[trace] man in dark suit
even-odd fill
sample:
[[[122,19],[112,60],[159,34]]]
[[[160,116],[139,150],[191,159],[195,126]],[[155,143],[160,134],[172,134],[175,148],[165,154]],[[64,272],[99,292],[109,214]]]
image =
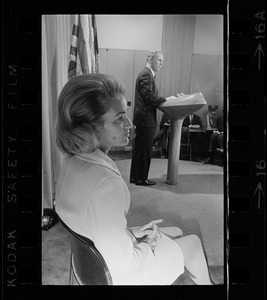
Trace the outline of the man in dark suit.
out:
[[[156,111],[158,106],[169,99],[177,97],[172,96],[167,98],[159,96],[154,73],[160,70],[163,62],[163,54],[159,51],[150,51],[147,55],[146,62],[147,62],[146,66],[139,74],[136,80],[135,93],[135,100],[133,122],[136,128],[136,135],[133,147],[130,175],[130,182],[139,185],[149,186],[157,183],[148,179],[148,175],[151,161],[153,141],[157,124]]]
[[[214,164],[215,162],[215,158],[217,153],[223,153],[224,136],[223,127],[224,129],[223,120],[223,115],[220,115],[216,120],[217,130],[214,130],[210,137],[210,139],[208,151],[208,157],[202,161],[202,163],[207,164]]]
[[[184,120],[182,125],[182,129],[181,142],[185,142],[190,141],[192,145],[192,159],[195,160],[199,160],[202,154],[201,152],[202,150],[202,132],[189,132],[190,129],[200,129],[202,126],[201,120],[199,116],[195,114],[192,114],[187,116]]]
[[[193,115],[188,115],[184,120],[182,125],[183,127],[194,128],[200,128],[201,126],[201,121],[199,116],[195,114],[191,114]],[[197,125],[199,126],[196,127],[192,127],[196,125]]]

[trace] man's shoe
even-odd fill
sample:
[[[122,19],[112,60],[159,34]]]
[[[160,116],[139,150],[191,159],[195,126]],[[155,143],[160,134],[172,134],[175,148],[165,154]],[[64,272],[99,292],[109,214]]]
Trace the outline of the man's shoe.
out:
[[[139,180],[135,182],[135,185],[144,186],[151,186],[156,184],[156,182],[155,181],[147,180],[141,181],[143,180]]]
[[[135,183],[135,179],[134,178],[130,178],[130,183]]]

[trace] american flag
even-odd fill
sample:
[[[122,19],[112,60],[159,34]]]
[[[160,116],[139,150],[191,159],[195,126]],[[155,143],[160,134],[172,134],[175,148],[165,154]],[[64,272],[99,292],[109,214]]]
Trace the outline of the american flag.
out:
[[[68,77],[69,79],[77,75],[91,73],[99,73],[99,53],[97,35],[96,21],[94,15],[75,15],[75,21],[73,27],[72,33],[72,37],[70,49],[70,57],[68,71]]]

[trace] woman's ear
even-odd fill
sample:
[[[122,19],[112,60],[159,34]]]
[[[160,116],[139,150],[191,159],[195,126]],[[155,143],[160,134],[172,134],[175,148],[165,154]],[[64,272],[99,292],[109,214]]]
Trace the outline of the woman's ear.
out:
[[[97,138],[99,140],[101,133],[103,130],[103,125],[97,124],[94,126],[95,135]]]

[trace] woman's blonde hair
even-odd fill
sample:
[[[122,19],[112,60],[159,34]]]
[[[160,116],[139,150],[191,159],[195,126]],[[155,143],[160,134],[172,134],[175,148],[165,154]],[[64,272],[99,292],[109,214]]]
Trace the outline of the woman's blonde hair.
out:
[[[98,148],[98,128],[103,125],[103,116],[111,107],[114,100],[124,95],[125,92],[123,86],[112,76],[104,74],[85,74],[83,75],[75,76],[66,83],[60,94],[58,104],[58,114],[56,130],[56,141],[57,145],[62,152],[67,155],[73,155],[81,153],[90,153],[94,151]]]

